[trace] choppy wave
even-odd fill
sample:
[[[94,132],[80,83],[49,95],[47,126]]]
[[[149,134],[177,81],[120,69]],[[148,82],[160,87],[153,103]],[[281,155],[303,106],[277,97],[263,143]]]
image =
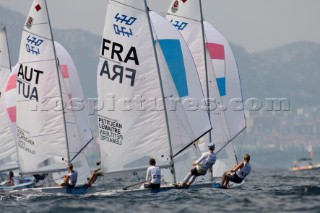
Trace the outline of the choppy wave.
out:
[[[173,190],[156,194],[118,194],[107,192],[102,192],[85,195],[60,195],[46,194],[34,192],[7,194],[0,194],[0,198],[1,212],[91,212],[113,212],[117,213],[128,212],[175,212],[179,213],[194,212],[275,212],[320,212],[320,186],[317,172],[311,172],[269,171],[255,171],[248,177],[248,181],[240,188],[227,190],[215,189],[179,190]],[[118,185],[115,183],[109,183],[109,185]]]

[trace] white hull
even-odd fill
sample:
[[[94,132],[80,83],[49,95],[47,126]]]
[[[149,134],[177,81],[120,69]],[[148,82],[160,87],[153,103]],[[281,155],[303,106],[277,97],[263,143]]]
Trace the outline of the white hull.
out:
[[[29,181],[31,182],[23,183],[18,185],[12,186],[0,186],[0,191],[9,192],[17,190],[21,190],[33,187],[34,186],[34,182],[33,181]]]
[[[111,194],[124,193],[135,194],[152,193],[156,193],[163,192],[175,189],[176,190],[184,190],[188,189],[188,190],[192,189],[211,188],[219,188],[220,190],[220,184],[217,182],[208,182],[204,183],[197,183],[193,184],[187,188],[178,188],[175,186],[174,185],[162,186],[158,189],[130,189],[124,190],[122,189],[110,190],[102,192],[103,193]],[[228,188],[230,189],[237,188],[244,184],[246,182],[244,181],[238,184],[234,183],[230,183]]]
[[[79,195],[91,193],[94,193],[102,190],[102,189],[96,186],[89,187],[89,188],[83,185],[81,186],[77,186],[73,188],[61,187],[51,187],[33,188],[24,189],[17,191],[12,191],[13,193],[18,192],[32,192],[56,194],[70,194]]]

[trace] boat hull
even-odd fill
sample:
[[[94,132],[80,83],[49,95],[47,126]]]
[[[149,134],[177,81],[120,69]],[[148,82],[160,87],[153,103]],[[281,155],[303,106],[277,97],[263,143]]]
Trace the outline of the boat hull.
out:
[[[33,192],[40,193],[59,194],[64,194],[81,195],[91,193],[95,193],[95,192],[103,190],[99,187],[95,186],[89,187],[83,186],[85,185],[79,185],[81,186],[76,186],[72,188],[64,187],[58,187],[60,186],[54,187],[48,187],[30,188],[18,189],[10,192],[15,193],[21,193],[19,192],[26,193]]]
[[[310,165],[308,166],[294,167],[289,170],[293,171],[307,171],[314,170],[318,170],[320,169],[320,165],[319,164],[315,166],[310,166]]]
[[[211,188],[219,188],[220,190],[220,184],[217,182],[208,182],[206,183],[198,183],[190,185],[188,188],[180,188],[176,186],[172,185],[168,186],[163,186],[158,189],[134,189],[128,190],[130,189],[124,190],[123,189],[117,190],[113,190],[105,191],[104,193],[116,194],[119,193],[128,193],[137,194],[142,193],[140,194],[147,193],[156,193],[163,192],[175,189],[176,190],[184,190],[188,189],[188,190],[192,189]],[[238,184],[234,183],[230,183],[228,188],[230,189],[239,187],[245,183],[245,181],[242,181],[244,182]]]
[[[32,188],[34,186],[34,182],[32,181],[24,183],[18,185],[12,186],[0,186],[0,191],[9,192],[19,190],[30,188]]]

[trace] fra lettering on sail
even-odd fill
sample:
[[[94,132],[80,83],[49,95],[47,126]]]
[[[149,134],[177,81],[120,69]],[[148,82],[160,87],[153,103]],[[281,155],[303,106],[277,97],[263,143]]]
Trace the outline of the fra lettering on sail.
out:
[[[110,61],[106,60],[104,62],[100,71],[100,76],[102,76],[106,75],[108,79],[112,80],[113,81],[119,81],[120,84],[122,84],[124,80],[129,79],[130,84],[133,88],[135,82],[136,70],[131,68],[122,66],[117,63],[115,63],[112,61],[118,62],[129,63],[127,62],[132,61],[136,64],[134,65],[139,65],[139,61],[136,49],[135,47],[130,47],[128,51],[129,52],[124,52],[124,50],[123,46],[119,43],[113,42],[109,40],[105,39],[103,39],[101,51],[101,55],[111,59]]]

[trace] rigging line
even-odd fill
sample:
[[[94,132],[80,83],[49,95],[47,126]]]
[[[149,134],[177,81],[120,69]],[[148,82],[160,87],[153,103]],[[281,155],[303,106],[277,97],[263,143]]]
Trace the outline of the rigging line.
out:
[[[235,147],[234,149],[234,144],[235,143],[231,142],[232,150],[233,148],[234,155],[237,165],[239,164],[238,158],[236,152]]]
[[[175,154],[174,156],[173,154],[173,159],[175,157],[184,151],[192,145],[198,140],[209,132],[210,132],[212,128],[210,129],[199,137],[186,146]]]
[[[243,129],[242,129],[229,140],[227,141],[226,142],[216,153],[217,155],[220,151],[221,153],[221,149],[222,151],[229,143],[243,132],[246,128],[245,126]]]
[[[93,139],[93,137],[85,144],[86,145],[82,147],[78,152],[71,160],[70,162],[72,162],[85,148],[90,144]]]

